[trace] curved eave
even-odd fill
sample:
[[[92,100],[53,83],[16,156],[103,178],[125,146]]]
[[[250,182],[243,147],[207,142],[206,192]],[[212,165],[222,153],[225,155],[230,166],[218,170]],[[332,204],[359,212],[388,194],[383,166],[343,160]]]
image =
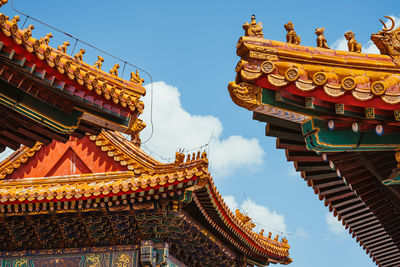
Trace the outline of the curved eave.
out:
[[[277,263],[288,264],[292,262],[292,260],[289,256],[289,245],[282,242],[276,241],[260,235],[254,232],[240,221],[230,210],[219,193],[211,178],[206,180],[205,190],[195,191],[194,201],[206,219],[212,226],[215,229],[235,247],[247,255],[251,259],[259,264]]]
[[[257,85],[272,90],[287,90],[296,95],[307,97],[316,97],[327,102],[345,104],[350,106],[380,109],[386,111],[396,111],[400,109],[400,69],[393,61],[391,57],[384,55],[367,54],[341,51],[296,45],[254,37],[240,37],[237,46],[237,54],[242,58],[236,68],[237,75],[236,83],[245,82]]]

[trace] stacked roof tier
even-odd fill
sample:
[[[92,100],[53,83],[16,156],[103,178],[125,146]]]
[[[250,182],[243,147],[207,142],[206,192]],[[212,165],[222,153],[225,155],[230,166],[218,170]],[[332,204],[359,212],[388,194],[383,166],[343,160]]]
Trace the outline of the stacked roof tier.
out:
[[[103,131],[99,136],[89,135],[80,140],[72,139],[64,144],[56,141],[48,145],[38,144],[32,148],[22,147],[0,164],[1,179],[0,183],[0,236],[2,247],[1,258],[5,260],[19,260],[23,257],[31,257],[32,260],[39,255],[56,255],[55,250],[77,253],[78,248],[87,249],[105,247],[112,249],[127,249],[122,246],[140,246],[142,241],[150,240],[154,243],[168,243],[171,256],[184,264],[190,266],[234,266],[242,264],[266,265],[270,263],[290,264],[289,247],[286,238],[279,242],[278,237],[265,236],[252,231],[252,223],[241,214],[237,216],[230,211],[215,186],[208,170],[208,160],[205,153],[197,153],[190,155],[176,154],[175,163],[163,164],[150,157],[119,133]]]

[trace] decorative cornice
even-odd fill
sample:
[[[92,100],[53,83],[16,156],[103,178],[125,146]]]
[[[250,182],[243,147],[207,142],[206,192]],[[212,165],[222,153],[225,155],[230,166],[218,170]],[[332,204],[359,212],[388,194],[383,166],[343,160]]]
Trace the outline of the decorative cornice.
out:
[[[363,102],[377,98],[387,104],[394,105],[400,103],[400,70],[388,55],[377,55],[339,51],[328,49],[309,47],[259,38],[243,36],[239,39],[237,53],[242,58],[236,67],[237,76],[236,83],[245,82],[260,85],[267,82],[276,87],[281,87],[293,85],[302,92],[311,92],[320,87],[328,97],[337,98],[349,94],[355,99]],[[238,105],[248,108],[248,104],[242,105],[239,100]],[[243,94],[238,91],[241,99]]]

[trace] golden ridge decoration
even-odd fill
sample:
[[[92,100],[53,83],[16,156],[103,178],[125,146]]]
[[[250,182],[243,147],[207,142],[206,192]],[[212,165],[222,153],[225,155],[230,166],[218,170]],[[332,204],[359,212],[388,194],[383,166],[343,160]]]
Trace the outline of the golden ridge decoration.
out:
[[[394,29],[395,25],[394,19],[388,16],[384,16],[391,21],[391,27],[387,28],[386,24],[381,20],[379,21],[383,24],[384,28],[380,31],[371,35],[371,39],[380,51],[381,55],[389,55],[397,66],[400,66],[400,26]]]
[[[237,105],[241,106],[250,110],[257,106],[261,104],[261,98],[262,88],[258,86],[251,84],[245,83],[243,82],[239,84],[237,84],[234,82],[230,82],[228,86],[228,89],[230,93],[232,99]]]
[[[118,76],[118,71],[119,67],[120,67],[118,63],[117,63],[109,70],[111,71],[109,71],[111,75],[116,76]]]
[[[77,60],[82,61],[83,59],[83,55],[85,54],[85,50],[84,49],[80,49],[78,53],[74,55],[74,58]]]
[[[294,26],[292,22],[290,21],[284,25],[285,30],[287,31],[286,38],[286,42],[289,43],[297,45],[300,45],[301,41],[300,35],[299,37],[294,30]]]
[[[356,41],[354,37],[356,35],[351,31],[349,31],[344,34],[345,39],[349,42],[347,43],[348,47],[348,50],[351,52],[361,53],[362,47],[361,49],[361,44]]]
[[[131,72],[130,75],[130,81],[133,82],[137,83],[141,85],[142,85],[144,81],[145,80],[141,78],[138,72],[138,71],[137,69],[135,74],[135,72]]]
[[[103,61],[104,63],[104,58],[100,56],[96,56],[98,57],[98,60],[94,63],[94,67],[100,69],[101,69],[102,65]]]
[[[245,31],[245,36],[250,36],[259,37],[263,38],[263,27],[261,22],[259,22],[257,23],[255,19],[255,15],[252,15],[251,18],[251,23],[245,22],[243,26],[242,26]]]
[[[317,36],[317,47],[323,48],[330,49],[327,43],[327,41],[324,35],[325,27],[321,27],[323,28],[317,28],[315,29],[315,33]]]
[[[240,209],[236,209],[235,211],[235,215],[237,219],[239,219],[244,226],[249,228],[252,229],[256,226],[251,220],[251,218],[247,215],[242,214],[239,210]]]
[[[59,45],[57,49],[62,52],[65,53],[66,53],[67,47],[71,45],[70,44],[69,41],[65,41],[61,46]]]
[[[48,33],[44,36],[46,37],[41,37],[39,41],[41,45],[42,44],[48,45],[51,37],[52,39],[53,37],[52,33]]]

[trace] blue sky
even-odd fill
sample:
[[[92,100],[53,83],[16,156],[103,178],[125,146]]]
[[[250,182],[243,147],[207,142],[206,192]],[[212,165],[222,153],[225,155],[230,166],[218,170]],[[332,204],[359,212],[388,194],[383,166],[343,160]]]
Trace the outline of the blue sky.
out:
[[[257,21],[263,22],[265,38],[284,41],[286,32],[282,26],[291,19],[304,45],[315,46],[315,27],[326,27],[325,34],[329,45],[341,48],[340,41],[347,30],[355,31],[357,41],[367,46],[371,34],[382,28],[378,19],[386,15],[398,16],[400,12],[393,8],[399,4],[394,1],[331,1],[327,3],[319,1],[154,1],[23,1],[15,0],[15,7],[32,16],[61,29],[116,56],[124,59],[150,72],[154,81],[154,136],[144,147],[165,158],[172,157],[179,146],[189,149],[206,144],[212,136],[209,148],[212,174],[219,190],[232,207],[239,206],[259,223],[258,229],[284,230],[291,246],[291,256],[294,261],[290,266],[376,266],[350,235],[335,224],[327,209],[286,159],[284,151],[275,149],[275,139],[264,136],[265,124],[252,120],[252,113],[235,105],[230,99],[227,89],[228,82],[235,79],[234,68],[239,59],[236,53],[236,41],[244,33],[241,26],[255,13]],[[49,42],[54,47],[69,39],[72,50],[73,40],[29,20],[27,24],[36,24],[32,35],[37,38],[51,31],[55,37]],[[85,48],[84,62],[92,63],[96,60],[97,52],[79,43],[76,49]],[[141,140],[147,139],[150,126],[149,120],[150,104],[147,96],[144,120],[149,125]],[[118,61],[104,55],[103,69],[107,71]],[[11,17],[15,14],[9,2],[0,11]],[[132,68],[127,68],[123,77],[127,79]],[[150,79],[143,74],[147,84]],[[20,27],[25,18],[21,16]]]

